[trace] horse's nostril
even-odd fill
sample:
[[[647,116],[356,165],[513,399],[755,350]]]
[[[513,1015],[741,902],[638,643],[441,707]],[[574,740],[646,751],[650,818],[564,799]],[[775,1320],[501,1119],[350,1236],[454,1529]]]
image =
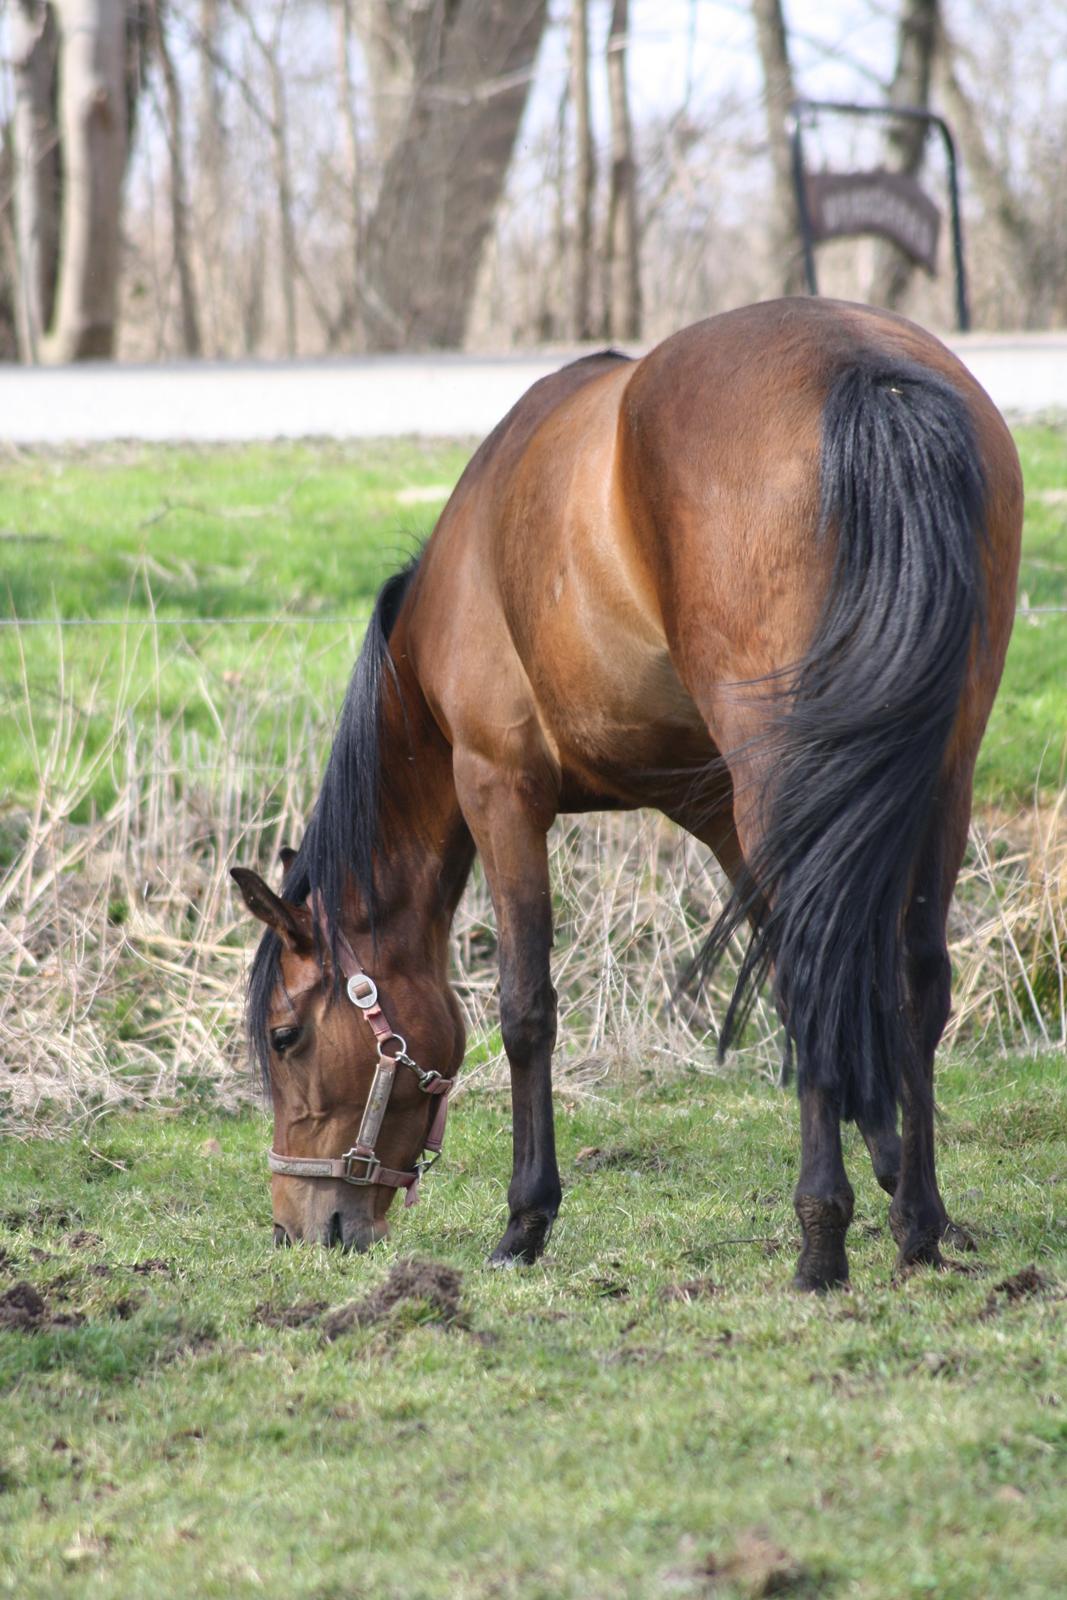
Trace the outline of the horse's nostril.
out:
[[[274,1243],[275,1247],[291,1247],[292,1241],[286,1229],[281,1224],[275,1224],[274,1229]]]
[[[342,1218],[338,1211],[331,1215],[325,1243],[331,1247],[343,1244]]]

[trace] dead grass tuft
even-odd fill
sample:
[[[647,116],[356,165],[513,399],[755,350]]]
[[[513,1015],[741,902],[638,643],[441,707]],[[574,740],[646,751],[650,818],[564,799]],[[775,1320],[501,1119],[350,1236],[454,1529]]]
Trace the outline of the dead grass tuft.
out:
[[[244,980],[256,933],[232,891],[227,869],[240,861],[274,874],[280,845],[298,840],[324,761],[336,709],[277,694],[280,668],[268,648],[217,699],[203,676],[177,704],[166,671],[176,652],[196,653],[168,629],[166,653],[149,622],[116,687],[73,685],[60,648],[51,730],[37,741],[28,674],[18,719],[37,766],[37,790],[31,807],[0,816],[0,1119],[9,1130],[40,1131],[92,1120],[114,1106],[235,1104],[258,1095],[247,1063],[242,1022]],[[677,995],[678,979],[696,953],[720,905],[722,878],[700,845],[657,816],[606,815],[560,822],[553,849],[557,926],[554,974],[561,1001],[557,1082],[567,1098],[592,1097],[607,1078],[654,1082],[683,1071],[716,1076],[715,1031],[734,980],[729,962],[703,996]],[[1067,1044],[1067,827],[1061,798],[1054,807],[978,821],[952,919],[956,1006],[947,1043],[988,1039],[1012,1049]],[[484,880],[476,869],[454,926],[454,973],[470,1030],[465,1089],[499,1086],[505,1076],[496,1017],[496,952],[493,916]],[[741,1053],[745,1069],[775,1081],[780,1072],[780,1033],[771,1007],[756,1007]]]

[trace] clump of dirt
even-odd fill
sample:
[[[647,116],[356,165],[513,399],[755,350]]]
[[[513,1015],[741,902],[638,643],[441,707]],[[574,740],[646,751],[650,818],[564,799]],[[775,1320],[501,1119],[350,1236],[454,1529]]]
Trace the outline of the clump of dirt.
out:
[[[94,1248],[102,1246],[104,1241],[100,1235],[88,1229],[83,1228],[67,1235],[64,1241],[68,1248],[75,1250],[80,1250]]]
[[[171,1269],[169,1263],[161,1258],[149,1258],[145,1260],[130,1264],[129,1270],[138,1275],[148,1275],[153,1274],[170,1275]]]
[[[947,1224],[943,1237],[943,1242],[947,1247],[952,1248],[968,1253],[978,1253],[979,1246],[975,1235],[970,1228],[957,1221],[950,1220]]]
[[[303,1326],[317,1319],[327,1307],[328,1302],[324,1300],[314,1300],[295,1303],[287,1307],[278,1307],[269,1302],[260,1303],[253,1312],[253,1322],[263,1326],[277,1328],[291,1328]]]
[[[669,1159],[668,1152],[643,1150],[627,1147],[605,1148],[593,1146],[581,1149],[575,1157],[575,1165],[587,1172],[602,1170],[621,1169],[655,1172],[660,1172],[666,1169]]]
[[[354,1302],[340,1308],[325,1319],[323,1329],[325,1339],[331,1341],[351,1330],[383,1322],[406,1301],[423,1310],[421,1321],[451,1327],[465,1328],[467,1324],[461,1303],[462,1276],[459,1271],[439,1263],[411,1258],[397,1263],[382,1284],[362,1301]]]
[[[699,1299],[710,1298],[721,1292],[721,1286],[709,1277],[699,1277],[688,1281],[668,1284],[661,1290],[660,1299],[665,1302],[691,1303]]]
[[[657,1365],[666,1362],[669,1358],[668,1352],[658,1347],[647,1345],[629,1345],[618,1348],[606,1357],[606,1366],[621,1365],[626,1366],[633,1365],[638,1366]]]
[[[0,1296],[0,1328],[18,1332],[33,1333],[47,1328],[79,1326],[85,1319],[80,1313],[64,1313],[52,1314],[45,1299],[34,1285],[24,1280],[15,1284]]]
[[[1054,1287],[1052,1281],[1039,1271],[1033,1263],[995,1285],[988,1296],[981,1315],[983,1320],[997,1315],[1009,1305],[1016,1304],[1028,1298],[1046,1293]]]
[[[731,1553],[724,1558],[710,1552],[700,1566],[686,1574],[690,1579],[703,1580],[703,1592],[710,1596],[728,1587],[752,1600],[765,1600],[772,1596],[798,1592],[812,1586],[812,1573],[761,1529],[745,1531],[737,1540]]]
[[[24,1331],[34,1331],[42,1325],[48,1315],[46,1302],[34,1286],[27,1281],[20,1281],[0,1296],[0,1327]]]
[[[0,1214],[0,1223],[14,1231],[26,1227],[50,1227],[57,1228],[69,1227],[79,1220],[76,1212],[65,1206],[52,1202],[36,1200],[23,1207],[17,1207]]]

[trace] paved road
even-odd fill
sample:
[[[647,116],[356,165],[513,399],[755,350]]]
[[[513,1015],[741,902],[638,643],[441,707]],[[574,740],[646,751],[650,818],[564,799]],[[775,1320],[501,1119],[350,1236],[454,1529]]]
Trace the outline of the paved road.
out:
[[[0,443],[53,445],[118,440],[216,442],[309,437],[348,439],[392,436],[479,437],[487,433],[531,383],[569,360],[577,352],[557,351],[495,357],[457,355],[372,357],[346,360],[284,363],[177,363],[145,367],[98,364],[51,370],[0,367]],[[968,336],[948,341],[1004,411],[1014,418],[1067,410],[1067,335]]]

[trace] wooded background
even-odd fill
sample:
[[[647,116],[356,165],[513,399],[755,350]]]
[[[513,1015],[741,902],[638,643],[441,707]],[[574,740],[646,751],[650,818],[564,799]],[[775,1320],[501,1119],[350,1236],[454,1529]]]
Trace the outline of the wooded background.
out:
[[[49,362],[104,357],[290,356],[441,347],[501,348],[560,340],[656,338],[700,316],[802,284],[785,115],[794,93],[930,106],[948,117],[959,139],[974,325],[986,328],[1055,328],[1067,322],[1067,11],[1058,0],[841,0],[819,6],[770,0],[221,0],[5,0],[0,96],[0,359]],[[941,327],[952,323],[946,227],[940,278],[931,281],[888,244],[843,241],[819,251],[822,290],[899,308]],[[812,148],[832,167],[883,165],[916,175],[944,202],[939,153],[913,129],[853,131],[826,118]]]

